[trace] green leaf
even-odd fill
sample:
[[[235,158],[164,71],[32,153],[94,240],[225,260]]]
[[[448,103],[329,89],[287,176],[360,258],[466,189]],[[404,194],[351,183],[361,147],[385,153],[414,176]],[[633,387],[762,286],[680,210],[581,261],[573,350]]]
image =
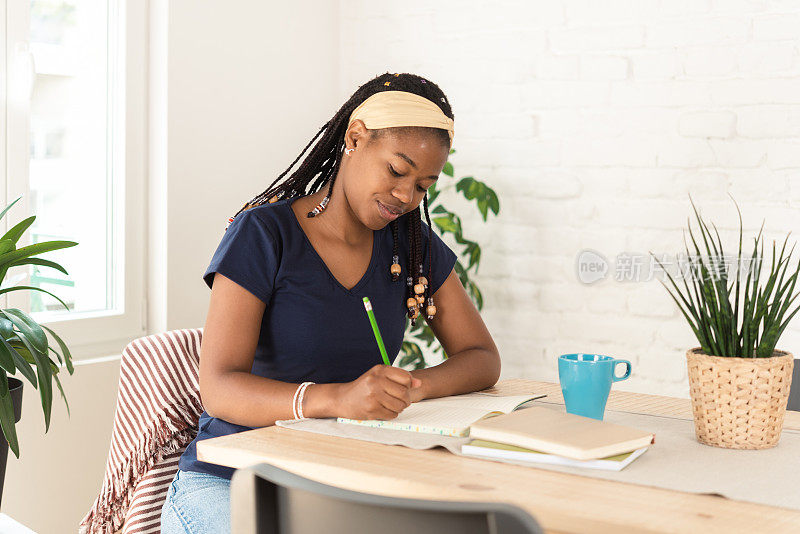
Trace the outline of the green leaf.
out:
[[[424,357],[422,351],[416,343],[405,341],[402,344],[402,351],[403,355],[398,364],[400,367],[405,368],[409,366],[413,366],[416,369],[421,361],[424,367]]]
[[[495,192],[491,189],[487,189],[487,199],[488,205],[491,210],[495,215],[499,214],[500,207],[498,198]]]
[[[35,215],[27,218],[17,224],[9,230],[0,238],[0,243],[3,240],[9,240],[15,245],[26,230],[32,225],[36,218]]]
[[[460,260],[458,257],[456,263],[454,267],[462,285],[466,288],[469,282],[469,276],[466,270],[463,266]]]
[[[15,335],[13,328],[13,323],[4,317],[0,316],[0,335],[3,339],[7,339]]]
[[[28,258],[20,260],[10,263],[9,267],[24,265],[34,265],[45,266],[53,268],[58,270],[64,274],[69,275],[66,269],[59,264],[53,261],[41,258]]]
[[[0,314],[3,315],[14,324],[25,337],[22,337],[23,342],[26,337],[41,354],[46,354],[48,345],[47,338],[41,326],[23,311],[16,308],[11,308],[0,310]]]
[[[474,199],[477,193],[478,184],[474,178],[470,176],[461,179],[456,185],[456,191],[461,192],[466,199],[470,200]]]
[[[8,379],[4,370],[0,369],[0,426],[12,452],[19,458],[19,447],[15,424],[16,423],[13,405],[13,401],[10,394]]]
[[[15,243],[9,239],[0,239],[0,255],[4,254],[10,251],[15,249]]]
[[[36,374],[28,361],[19,351],[29,352],[24,348],[18,349],[4,339],[0,337],[0,343],[11,355],[16,367],[21,373],[30,382],[33,387],[38,389]],[[31,355],[29,360],[33,361],[33,357]]]
[[[64,364],[64,360],[61,354],[56,351],[53,347],[49,346],[48,349],[51,352],[55,355],[59,363],[55,372],[59,372],[61,365],[63,365]]]
[[[460,240],[462,244],[466,245],[463,251],[462,250],[462,255],[466,255],[469,256],[469,263],[466,269],[468,270],[474,266],[477,266],[478,262],[480,261],[481,251],[480,247],[477,242],[466,240]]]
[[[428,203],[429,206],[433,204],[438,196],[440,192],[441,191],[438,191],[436,187],[437,183],[436,182],[430,187],[429,187],[427,191]]]
[[[450,217],[436,217],[432,219],[433,224],[434,222],[442,232],[446,232],[459,233],[459,227],[454,220]]]
[[[23,258],[52,251],[72,247],[79,243],[71,241],[55,240],[35,244],[19,248],[13,251],[0,256],[0,265],[5,265]]]
[[[4,216],[13,205],[23,197],[19,196],[5,208],[0,213],[0,220]]]
[[[45,325],[40,325],[50,333],[60,347],[63,354],[64,360],[68,371],[71,376],[74,371],[72,360],[72,356],[67,346],[64,342],[55,332]]]
[[[436,340],[435,336],[429,326],[424,325],[419,333],[415,337],[421,341],[425,342],[428,347]],[[421,322],[417,324],[423,324]]]
[[[49,427],[52,405],[52,377],[54,376],[50,365],[50,360],[46,354],[42,354],[31,346],[28,346],[36,362],[40,395],[45,421],[45,432],[49,431]],[[25,337],[22,336],[23,342],[25,342]]]
[[[7,293],[12,291],[23,290],[31,290],[40,291],[45,293],[53,297],[57,300],[63,305],[65,309],[70,310],[67,304],[57,296],[49,291],[35,286],[27,286],[21,285],[19,286],[15,286],[8,288],[0,289],[0,294]]]
[[[475,303],[478,310],[482,310],[483,304],[483,300],[482,295],[477,285],[473,281],[469,281],[469,292]]]
[[[486,199],[485,198],[481,198],[477,200],[477,205],[480,212],[484,221],[484,223],[487,219],[488,203]]]
[[[445,164],[442,171],[446,176],[453,177],[454,175],[454,171],[453,166],[449,161],[445,163]]]
[[[49,365],[50,360],[47,355],[48,344],[46,336],[39,325],[19,309],[13,308],[0,311],[6,317],[20,330],[19,338],[31,354],[36,363],[40,396],[45,420],[46,433],[49,429],[49,425],[52,403],[52,372]]]
[[[14,375],[16,372],[16,368],[13,357],[11,352],[13,349],[6,343],[0,343],[0,367],[4,370],[9,374]]]

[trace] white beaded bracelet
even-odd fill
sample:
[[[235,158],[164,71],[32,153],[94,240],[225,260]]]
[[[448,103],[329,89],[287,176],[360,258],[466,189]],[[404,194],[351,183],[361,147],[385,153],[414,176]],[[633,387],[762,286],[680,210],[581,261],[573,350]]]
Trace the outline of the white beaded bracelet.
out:
[[[293,401],[293,414],[296,419],[305,419],[302,408],[302,404],[306,389],[310,385],[315,384],[312,382],[303,382],[298,388],[295,393]]]
[[[298,416],[296,407],[296,403],[298,395],[302,386],[303,385],[299,385],[295,391],[292,401],[292,406],[293,418],[298,420]]]

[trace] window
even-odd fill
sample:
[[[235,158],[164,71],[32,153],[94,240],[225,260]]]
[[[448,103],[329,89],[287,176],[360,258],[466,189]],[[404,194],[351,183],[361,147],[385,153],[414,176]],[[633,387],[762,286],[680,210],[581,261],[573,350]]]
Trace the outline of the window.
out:
[[[1,222],[5,230],[32,214],[37,218],[20,242],[19,246],[50,240],[78,241],[77,246],[40,255],[63,265],[70,275],[43,266],[18,267],[8,273],[4,285],[21,284],[40,287],[59,296],[69,306],[68,310],[46,293],[34,291],[8,293],[2,307],[18,307],[29,312],[35,320],[51,327],[64,339],[77,359],[118,352],[128,341],[145,333],[144,270],[144,129],[146,17],[145,2],[126,2],[122,0],[6,0],[6,48],[8,84],[6,126],[8,150],[0,156],[6,163],[1,198],[3,206],[22,196]]]

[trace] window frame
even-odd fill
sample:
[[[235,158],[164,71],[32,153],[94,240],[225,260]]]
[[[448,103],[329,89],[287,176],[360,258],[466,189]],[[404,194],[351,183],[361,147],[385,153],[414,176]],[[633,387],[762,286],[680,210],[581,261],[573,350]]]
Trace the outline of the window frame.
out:
[[[119,72],[110,74],[109,83],[114,96],[108,109],[111,116],[110,124],[112,193],[109,197],[109,207],[117,221],[109,265],[117,258],[124,259],[116,265],[118,286],[113,289],[119,309],[100,312],[64,312],[61,317],[41,321],[64,340],[76,360],[119,354],[127,343],[147,333],[146,275],[147,251],[145,238],[147,234],[146,178],[147,166],[147,77],[148,23],[147,2],[108,0],[109,20],[119,31],[110,30],[109,55],[114,54],[115,64],[124,66]],[[30,0],[0,0],[0,23],[6,30],[6,40],[1,42],[0,69],[8,83],[0,89],[0,98],[7,112],[0,117],[0,163],[4,171],[0,188],[0,209],[18,197],[23,196],[0,222],[3,233],[29,215],[30,99],[11,100],[13,89],[18,88],[30,71],[33,62],[29,50],[30,20]],[[0,295],[0,307],[30,311],[30,291],[18,291]],[[30,265],[10,269],[6,279],[27,271],[27,276],[16,284],[29,284]],[[19,247],[30,243],[29,231],[21,237]],[[53,300],[49,295],[42,298]]]

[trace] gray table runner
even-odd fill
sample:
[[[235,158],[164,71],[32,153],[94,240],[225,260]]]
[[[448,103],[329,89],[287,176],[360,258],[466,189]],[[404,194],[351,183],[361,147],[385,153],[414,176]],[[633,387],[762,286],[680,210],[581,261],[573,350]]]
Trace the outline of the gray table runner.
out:
[[[736,500],[771,505],[800,510],[800,432],[785,429],[778,446],[763,450],[731,450],[703,445],[696,440],[692,421],[678,418],[606,410],[605,421],[634,427],[655,433],[656,440],[646,453],[618,472],[544,464],[529,465],[511,461],[503,462],[590,477],[694,493],[717,494]],[[387,444],[400,445],[416,449],[427,449],[440,446],[457,455],[461,455],[461,446],[470,439],[337,423],[335,419],[308,419],[301,421],[277,421],[278,426],[304,431]],[[563,405],[536,403],[540,405],[563,411]]]

